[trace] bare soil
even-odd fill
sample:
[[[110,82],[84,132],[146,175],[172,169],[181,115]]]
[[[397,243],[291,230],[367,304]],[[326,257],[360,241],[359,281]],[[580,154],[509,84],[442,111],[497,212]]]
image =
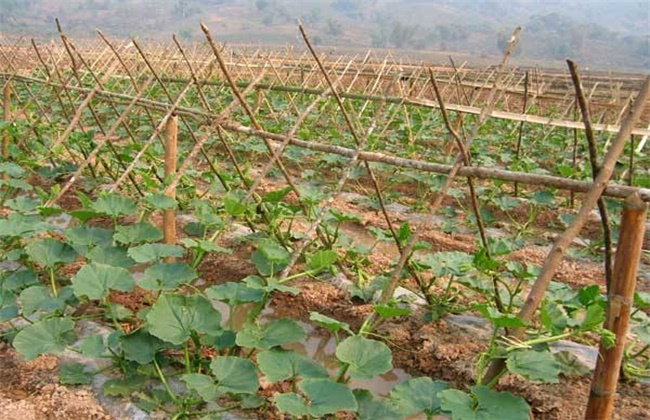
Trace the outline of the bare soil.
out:
[[[64,419],[87,420],[107,420],[112,419],[98,403],[91,392],[85,389],[62,386],[58,382],[58,358],[46,355],[29,362],[23,361],[9,345],[0,342],[0,418],[7,420],[55,420]]]

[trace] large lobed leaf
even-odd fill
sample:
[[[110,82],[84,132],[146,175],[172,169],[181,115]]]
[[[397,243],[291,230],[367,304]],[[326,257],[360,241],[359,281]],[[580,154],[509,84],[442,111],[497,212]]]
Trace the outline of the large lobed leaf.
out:
[[[93,262],[81,268],[72,279],[72,285],[74,292],[77,297],[85,296],[91,299],[97,300],[102,299],[108,295],[110,290],[129,291],[133,290],[135,286],[135,282],[133,277],[130,272],[123,268]]]
[[[151,334],[169,343],[180,345],[190,338],[193,331],[199,333],[218,335],[220,331],[221,315],[206,298],[198,295],[187,296],[175,294],[161,296],[146,316]]]
[[[13,344],[17,351],[28,360],[34,359],[42,354],[62,352],[68,345],[72,344],[75,338],[73,331],[75,323],[70,319],[64,318],[49,318],[30,325],[26,327],[18,333],[14,339]]]

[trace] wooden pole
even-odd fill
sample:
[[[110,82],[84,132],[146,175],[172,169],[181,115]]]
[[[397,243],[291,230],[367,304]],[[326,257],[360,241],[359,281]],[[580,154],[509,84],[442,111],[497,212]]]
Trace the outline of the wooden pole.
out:
[[[529,73],[527,70],[525,74],[524,85],[524,94],[522,114],[526,114],[527,109],[528,93],[529,77]],[[518,139],[516,146],[516,159],[519,160],[520,156],[522,143],[523,133],[524,121],[521,121],[519,127]],[[519,189],[519,185],[515,181],[514,188],[514,196],[518,198]]]
[[[577,156],[578,140],[578,136],[577,129],[573,129],[573,141],[572,164],[572,171],[575,176],[577,164]],[[572,190],[570,193],[570,208],[573,209],[575,205],[575,194]],[[573,120],[575,121],[577,118],[577,106],[578,108],[577,99],[576,95],[576,101],[574,101],[573,112]]]
[[[604,158],[601,168],[591,188],[582,201],[582,205],[576,217],[569,226],[556,240],[546,259],[538,277],[532,287],[518,315],[524,323],[529,323],[538,308],[557,269],[572,241],[578,234],[585,224],[593,208],[597,203],[608,183],[614,171],[616,163],[623,151],[632,129],[640,117],[643,109],[650,98],[650,76],[647,76],[638,95],[629,111],[621,129]],[[497,358],[492,360],[488,369],[481,381],[482,384],[489,384],[498,379],[506,367],[505,358]],[[525,335],[525,328],[515,328],[510,336],[520,339]]]
[[[639,261],[643,243],[648,205],[642,201],[637,194],[633,194],[625,200],[620,231],[619,242],[615,262],[613,280],[609,294],[605,328],[617,335],[614,347],[606,348],[601,340],[598,358],[585,417],[587,419],[610,419],[613,413],[616,390],[625,344],[634,292]]]
[[[176,172],[177,158],[178,115],[172,114],[168,120],[166,125],[165,134],[166,143],[165,144],[165,178],[166,182],[174,178]],[[170,209],[165,209],[163,213],[163,221],[164,243],[173,245],[176,244],[176,231],[175,208]],[[166,192],[167,195],[174,199],[176,198],[176,187],[171,187]],[[173,258],[171,258],[166,262],[173,262]]]
[[[3,116],[4,121],[8,123],[11,119],[11,82],[7,81],[4,86]],[[8,160],[9,156],[10,134],[7,128],[3,136],[2,145],[2,156],[4,161]]]
[[[634,167],[635,161],[634,163],[635,145],[635,136],[632,134],[630,137],[630,148],[629,163],[628,184],[629,186],[633,186],[634,178]]]

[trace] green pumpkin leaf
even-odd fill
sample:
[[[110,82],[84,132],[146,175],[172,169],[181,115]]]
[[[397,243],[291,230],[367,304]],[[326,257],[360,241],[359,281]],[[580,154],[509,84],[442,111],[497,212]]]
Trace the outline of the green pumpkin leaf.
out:
[[[223,329],[219,334],[215,335],[205,335],[201,337],[201,344],[214,347],[219,350],[231,348],[235,346],[236,335],[235,331]]]
[[[350,328],[349,324],[337,320],[317,312],[312,311],[310,314],[310,320],[320,326],[325,328],[334,333],[336,333],[341,330],[345,331],[352,335],[355,335]]]
[[[209,240],[194,239],[188,238],[184,238],[179,241],[187,248],[200,250],[204,252],[219,253],[228,254],[232,254],[232,249],[224,248],[218,245],[214,242]]]
[[[240,396],[240,407],[243,409],[254,409],[258,408],[262,406],[266,403],[266,398],[256,395],[248,394],[244,394]]]
[[[13,345],[20,354],[28,360],[32,360],[43,354],[50,353],[58,353],[63,351],[68,345],[72,344],[75,338],[73,331],[75,323],[71,320],[66,318],[51,318],[39,321],[26,327],[17,334],[14,339]]]
[[[98,213],[107,215],[113,217],[117,217],[123,215],[132,215],[136,214],[137,210],[135,201],[133,199],[118,194],[108,193],[103,194],[92,204],[91,209]]]
[[[274,403],[280,412],[289,414],[290,415],[296,417],[304,416],[310,414],[310,411],[306,401],[302,396],[294,393],[285,393],[281,394],[276,394],[273,398]]]
[[[256,366],[250,360],[238,357],[230,356],[221,356],[213,359],[210,365],[211,370],[215,376],[218,382],[218,388],[220,392],[224,392],[236,394],[252,394],[256,393],[259,387],[259,383]]]
[[[157,352],[165,347],[165,343],[156,337],[143,330],[137,330],[136,332],[126,335],[120,335],[119,340],[125,358],[143,365],[153,362],[154,359]]]
[[[135,265],[135,261],[128,256],[126,248],[118,247],[94,247],[86,256],[87,259],[96,263],[129,269]]]
[[[452,420],[458,420],[473,419],[471,420],[486,419],[490,417],[479,417],[474,409],[475,402],[471,395],[462,391],[455,389],[448,389],[442,391],[438,394],[439,396],[441,407],[444,411],[452,413]]]
[[[534,204],[542,206],[553,206],[555,198],[555,194],[548,190],[542,190],[534,193],[530,200]]]
[[[212,305],[208,299],[198,295],[189,296],[173,294],[171,295],[162,295],[146,316],[151,334],[169,343],[180,345],[190,338],[192,332],[216,335],[221,331],[221,315]]]
[[[15,291],[22,289],[26,287],[38,284],[39,280],[36,274],[31,270],[27,269],[23,269],[13,273],[5,279],[3,285],[6,290]]]
[[[79,246],[93,247],[96,246],[111,246],[113,241],[113,236],[114,232],[111,230],[93,227],[83,226],[75,227],[67,229],[65,233],[66,237],[71,244]]]
[[[276,346],[299,341],[305,337],[305,331],[298,323],[290,319],[282,318],[268,323],[264,325],[259,325],[247,323],[237,335],[236,344],[242,347],[266,350]]]
[[[245,192],[241,190],[232,190],[228,191],[224,197],[224,206],[227,213],[231,216],[236,217],[242,214],[246,211],[247,207],[246,203],[243,200],[245,196]]]
[[[504,419],[515,420],[530,420],[530,408],[524,399],[516,396],[508,392],[501,392],[493,391],[485,386],[475,386],[470,388],[470,395],[461,391],[452,389],[445,390],[440,392],[440,397],[443,410],[452,413],[452,419],[466,420]]]
[[[342,411],[355,411],[359,408],[353,393],[347,385],[341,384],[329,379],[303,379],[300,384],[299,387],[305,394],[310,401],[309,406],[309,414],[316,417],[322,417],[328,414],[333,414]]]
[[[54,298],[51,293],[51,289],[43,286],[31,286],[22,291],[19,297],[19,302],[24,315],[28,316],[38,311],[51,312],[62,310],[66,304],[65,299],[67,297],[59,295],[59,298]]]
[[[583,320],[580,329],[584,331],[589,331],[599,327],[604,323],[605,319],[605,309],[597,303],[595,303],[589,306],[588,306]]]
[[[210,299],[221,301],[231,306],[235,306],[244,303],[257,302],[261,302],[264,295],[262,290],[250,288],[241,283],[228,282],[228,283],[210,287],[205,292]]]
[[[634,293],[634,306],[635,306],[640,309],[646,309],[650,308],[650,293],[648,292],[644,292],[638,291]]]
[[[379,341],[369,339],[359,336],[352,336],[339,343],[336,350],[336,356],[342,362],[350,365],[349,372],[352,377],[364,379],[370,379],[377,375],[382,374],[392,369],[392,355],[390,350],[387,345]]]
[[[88,357],[99,358],[103,356],[105,351],[105,348],[103,336],[99,334],[88,335],[81,343],[80,348],[82,354]]]
[[[257,250],[252,253],[251,260],[258,270],[260,274],[267,276],[281,271],[288,263],[290,259],[290,255],[289,252],[276,242],[268,239],[266,239],[259,242]]]
[[[424,257],[418,259],[418,263],[429,267],[435,277],[456,276],[463,276],[471,270],[474,266],[474,256],[463,252],[451,251],[453,252],[439,252],[431,254],[428,254]]]
[[[194,373],[181,375],[181,379],[187,384],[188,389],[196,391],[203,400],[207,402],[215,401],[220,394],[220,392],[217,385],[212,377],[204,374]]]
[[[19,165],[13,162],[6,161],[0,163],[0,173],[4,173],[14,178],[22,178],[26,175],[26,171]]]
[[[133,277],[130,272],[123,268],[100,264],[93,262],[81,268],[72,279],[72,285],[74,292],[77,297],[85,296],[93,300],[99,300],[109,295],[109,290],[128,291],[134,290],[135,282]]]
[[[393,301],[386,305],[374,305],[373,309],[381,318],[386,319],[390,318],[407,316],[411,314],[412,310],[408,307],[397,306],[397,304]]]
[[[268,381],[273,382],[281,381],[299,376],[305,378],[329,378],[328,371],[307,357],[301,355],[292,350],[287,350],[276,348],[274,349],[260,352],[257,356],[257,361],[260,369]]]
[[[19,196],[5,201],[5,206],[19,213],[29,213],[34,211],[40,206],[40,202],[38,199],[30,198],[24,195]]]
[[[289,294],[296,295],[300,293],[300,289],[282,284],[277,279],[273,278],[263,279],[262,277],[251,275],[243,279],[243,281],[249,288],[261,290],[269,294],[275,291]]]
[[[94,376],[94,372],[85,370],[87,369],[86,365],[79,363],[68,363],[60,366],[60,374],[59,372],[60,383],[66,385],[71,385],[88,384],[92,382]]]
[[[486,304],[478,304],[473,306],[476,309],[494,325],[498,328],[514,328],[527,326],[524,322],[514,314],[503,314],[497,309],[493,307]]]
[[[27,254],[34,262],[43,267],[53,267],[58,264],[63,263],[70,263],[76,261],[77,254],[73,248],[66,243],[50,238],[43,239],[30,242],[25,248]]]
[[[568,318],[565,310],[563,307],[552,301],[547,300],[542,307],[541,312],[541,321],[543,326],[555,334],[561,334],[568,325]]]
[[[400,418],[402,417],[397,411],[390,407],[385,400],[379,401],[375,399],[370,391],[363,389],[355,389],[353,392],[358,404],[358,416],[359,420],[392,420]]]
[[[262,201],[266,203],[270,203],[277,204],[292,191],[292,187],[287,187],[279,190],[275,190],[268,192],[262,197]]]
[[[145,244],[129,248],[127,254],[131,258],[138,263],[146,263],[170,257],[182,257],[184,253],[184,249],[182,247],[175,245],[155,243],[156,244]]]
[[[394,387],[390,394],[389,405],[397,411],[404,417],[409,417],[419,413],[423,413],[428,416],[432,416],[441,412],[441,402],[438,393],[449,388],[449,383],[442,381],[435,381],[427,377],[419,377],[410,379],[399,384]]]
[[[313,254],[310,258],[308,262],[308,266],[309,270],[316,271],[322,270],[331,266],[336,262],[338,258],[338,254],[334,251],[330,250],[322,250]]]
[[[159,210],[172,209],[176,207],[176,200],[173,198],[163,193],[152,193],[154,194],[149,194],[144,197],[144,201],[148,204],[155,209]]]
[[[136,392],[141,390],[146,382],[146,378],[142,376],[132,376],[124,379],[118,378],[109,379],[105,382],[103,388],[105,396],[123,397],[127,397]]]
[[[567,376],[583,376],[589,374],[591,371],[590,367],[584,365],[582,361],[575,355],[569,351],[563,351],[555,354],[554,355],[555,360],[557,361],[560,367],[560,371]]]
[[[114,235],[115,241],[127,245],[133,245],[145,243],[151,243],[156,242],[162,239],[163,235],[162,231],[153,225],[147,222],[140,222],[136,224],[125,226],[118,226]]]
[[[144,273],[146,277],[138,283],[140,287],[150,290],[173,290],[180,285],[189,282],[197,277],[196,272],[188,264],[180,262],[172,263],[157,263],[147,268]]]
[[[560,365],[549,351],[522,350],[509,353],[506,362],[510,372],[521,375],[528,380],[535,382],[558,383],[558,376],[560,372]]]
[[[29,237],[40,232],[46,231],[50,226],[43,222],[41,216],[31,215],[25,215],[14,213],[16,214],[11,214],[5,219],[0,220],[0,237]]]
[[[95,217],[101,216],[99,215],[101,214],[94,211],[93,211],[85,209],[82,209],[78,210],[74,210],[69,212],[70,216],[71,216],[76,219],[83,224],[87,223],[90,220]]]

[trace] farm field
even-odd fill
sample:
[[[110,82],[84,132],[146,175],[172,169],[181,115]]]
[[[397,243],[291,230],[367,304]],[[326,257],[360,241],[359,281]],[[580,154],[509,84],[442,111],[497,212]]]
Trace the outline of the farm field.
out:
[[[650,416],[650,237],[645,209],[650,198],[650,78],[644,75],[583,73],[570,62],[568,71],[509,67],[508,61],[519,36],[516,30],[502,62],[480,69],[452,61],[434,66],[393,56],[320,54],[301,27],[305,49],[267,50],[223,45],[203,26],[204,43],[143,43],[105,38],[77,41],[64,35],[55,43],[0,39],[0,74],[3,96],[0,226],[1,418],[253,418],[466,419],[470,418],[547,419],[584,418],[600,343],[607,348],[623,347],[613,419],[642,419]],[[627,339],[623,344],[607,326],[608,291],[618,299],[617,282],[626,276],[636,281]],[[634,215],[641,219],[632,233],[623,229]]]

